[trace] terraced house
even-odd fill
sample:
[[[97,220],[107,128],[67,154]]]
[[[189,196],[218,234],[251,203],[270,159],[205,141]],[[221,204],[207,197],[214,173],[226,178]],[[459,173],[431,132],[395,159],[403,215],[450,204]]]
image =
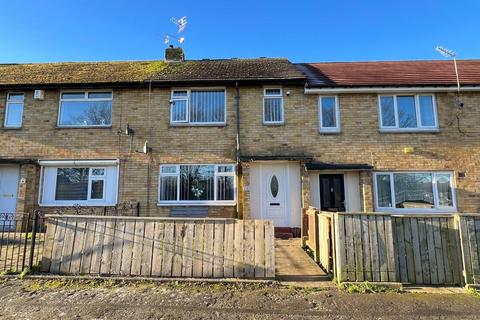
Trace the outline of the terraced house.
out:
[[[0,120],[3,125],[0,131],[0,212],[26,213],[38,207],[44,212],[66,212],[82,210],[86,213],[127,214],[154,216],[236,217],[273,220],[276,227],[298,229],[301,224],[301,208],[312,205],[328,211],[422,213],[478,212],[480,208],[479,180],[480,61],[458,61],[461,89],[457,85],[452,61],[427,61],[293,64],[285,59],[184,60],[183,50],[169,47],[163,61],[26,64],[0,64]]]

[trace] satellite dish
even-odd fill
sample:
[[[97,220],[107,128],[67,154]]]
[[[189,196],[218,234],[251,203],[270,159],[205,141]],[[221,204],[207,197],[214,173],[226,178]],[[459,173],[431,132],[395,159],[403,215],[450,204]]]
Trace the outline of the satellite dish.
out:
[[[143,153],[146,154],[150,153],[153,150],[151,149],[153,148],[149,147],[148,142],[148,140],[146,140],[143,147]]]

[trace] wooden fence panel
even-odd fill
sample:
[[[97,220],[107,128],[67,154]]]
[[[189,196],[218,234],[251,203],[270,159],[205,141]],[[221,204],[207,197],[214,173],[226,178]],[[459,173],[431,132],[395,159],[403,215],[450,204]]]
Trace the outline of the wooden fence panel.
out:
[[[465,282],[467,284],[480,285],[480,216],[476,215],[465,215],[463,216],[459,216],[460,241],[464,268]]]
[[[456,244],[459,240],[455,235],[454,217],[438,217],[432,216],[424,217],[404,216],[391,218],[395,220],[396,230],[395,244],[397,251],[396,262],[399,267],[399,280],[404,283],[440,285],[454,285],[461,284],[459,272],[461,268],[461,262],[458,258],[458,253]]]
[[[94,216],[50,215],[48,219],[44,259],[42,263],[42,271],[54,273],[75,274],[92,274],[138,276],[188,277],[220,277],[275,278],[274,229],[271,221],[251,220],[243,221],[231,219],[186,219]]]

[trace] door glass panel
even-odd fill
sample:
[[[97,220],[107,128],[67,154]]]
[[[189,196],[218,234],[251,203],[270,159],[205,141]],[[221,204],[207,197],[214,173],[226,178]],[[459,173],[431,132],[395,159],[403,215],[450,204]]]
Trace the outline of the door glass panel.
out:
[[[278,194],[279,189],[279,185],[277,177],[275,175],[271,178],[270,187],[271,193],[274,198],[276,198]]]

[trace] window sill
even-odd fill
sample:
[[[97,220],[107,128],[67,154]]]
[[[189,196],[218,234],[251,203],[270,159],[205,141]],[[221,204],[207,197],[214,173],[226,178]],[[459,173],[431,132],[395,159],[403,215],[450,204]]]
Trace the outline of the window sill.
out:
[[[1,127],[2,130],[20,130],[24,128],[21,127]]]
[[[331,135],[337,135],[341,134],[341,131],[339,130],[320,130],[319,132],[320,134]]]
[[[227,126],[226,123],[171,123],[170,122],[169,127],[225,127]]]
[[[382,133],[436,133],[440,132],[440,129],[438,128],[434,128],[430,129],[379,129],[379,132]]]
[[[65,203],[39,203],[40,208],[41,207],[73,207],[77,206],[86,207],[106,207],[115,206],[118,204],[116,203],[84,203],[74,202],[76,203],[71,202],[67,202]]]
[[[108,126],[55,126],[55,129],[60,129],[58,130],[65,129],[112,129],[112,126],[110,125]]]
[[[430,210],[420,209],[411,209],[397,210],[385,208],[377,208],[379,209],[375,209],[375,213],[388,213],[394,215],[400,215],[398,216],[405,215],[452,215],[457,213],[457,209],[456,208],[452,209],[434,209]]]
[[[157,205],[159,207],[168,207],[189,206],[207,206],[205,207],[212,206],[235,206],[237,202],[201,202],[195,203],[191,202],[185,203],[187,202],[167,202],[169,203],[162,202],[158,202]]]
[[[263,124],[264,126],[273,127],[285,126],[285,122],[263,122]]]

